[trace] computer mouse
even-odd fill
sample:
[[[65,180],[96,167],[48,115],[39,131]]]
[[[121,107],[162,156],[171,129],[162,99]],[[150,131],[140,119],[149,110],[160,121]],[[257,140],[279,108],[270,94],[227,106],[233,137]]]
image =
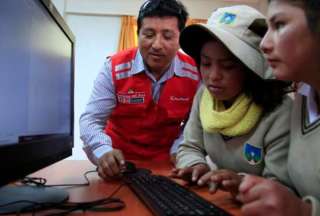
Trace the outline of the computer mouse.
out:
[[[133,173],[137,171],[137,169],[134,163],[130,161],[126,161],[125,166],[126,167],[124,171],[126,173]]]

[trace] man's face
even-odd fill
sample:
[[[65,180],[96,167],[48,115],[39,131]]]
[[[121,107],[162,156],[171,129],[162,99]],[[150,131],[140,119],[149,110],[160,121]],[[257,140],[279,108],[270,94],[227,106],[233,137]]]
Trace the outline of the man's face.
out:
[[[139,48],[145,64],[150,72],[154,74],[157,79],[159,79],[163,73],[167,70],[175,56],[177,51],[179,48],[179,40],[180,32],[178,28],[178,21],[176,17],[171,17],[147,17],[142,20],[142,24],[139,33]]]

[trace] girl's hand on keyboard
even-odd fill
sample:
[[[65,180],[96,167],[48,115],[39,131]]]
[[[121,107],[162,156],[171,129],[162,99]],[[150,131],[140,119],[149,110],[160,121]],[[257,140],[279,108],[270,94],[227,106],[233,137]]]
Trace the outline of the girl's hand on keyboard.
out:
[[[183,168],[176,168],[172,169],[171,174],[170,176],[176,178],[180,178],[185,180],[191,183],[197,183],[198,179],[204,174],[208,172],[210,170],[207,164],[201,163],[199,164],[197,164],[191,167]]]
[[[203,185],[208,184],[209,186],[211,185],[215,185],[216,187],[209,187],[209,192],[211,193],[215,193],[217,189],[218,188],[229,192],[235,197],[238,193],[238,188],[240,184],[243,177],[243,176],[237,174],[237,173],[230,170],[220,169],[222,170],[217,170],[208,172],[201,177],[198,181],[198,185]]]

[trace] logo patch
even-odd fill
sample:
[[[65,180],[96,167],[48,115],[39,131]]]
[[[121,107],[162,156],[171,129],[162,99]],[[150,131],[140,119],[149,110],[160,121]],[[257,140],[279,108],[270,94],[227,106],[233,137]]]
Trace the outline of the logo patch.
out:
[[[236,14],[232,14],[232,13],[225,12],[221,17],[219,21],[219,22],[224,24],[228,24],[228,25],[234,22],[236,18]]]
[[[128,89],[130,90],[126,93],[117,93],[117,98],[119,103],[126,104],[143,104],[145,100],[145,93],[143,92],[135,92],[131,89]]]
[[[255,165],[259,164],[262,160],[262,149],[258,147],[256,147],[250,144],[246,143],[244,146],[244,156],[246,160],[247,160],[249,164],[254,165]]]

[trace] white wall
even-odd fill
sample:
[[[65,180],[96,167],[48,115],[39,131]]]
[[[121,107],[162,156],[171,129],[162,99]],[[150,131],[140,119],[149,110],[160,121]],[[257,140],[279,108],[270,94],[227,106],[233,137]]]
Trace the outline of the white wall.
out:
[[[67,21],[69,25],[76,37],[76,45],[75,50],[76,54],[75,75],[75,103],[74,101],[75,110],[74,141],[75,145],[72,158],[75,159],[84,159],[85,157],[82,148],[82,144],[79,138],[79,118],[81,113],[83,112],[90,95],[94,80],[103,64],[105,57],[116,51],[118,44],[118,36],[120,33],[120,18],[112,16],[93,16],[67,15]]]
[[[75,120],[74,124],[75,132],[75,137],[74,141],[75,145],[71,159],[87,159],[82,149],[82,143],[79,137],[79,118],[85,107],[91,93],[93,82],[98,72],[102,65],[104,58],[109,54],[116,52],[118,43],[118,38],[120,33],[121,15],[137,15],[140,6],[145,0],[52,0],[55,5],[66,21],[76,37],[75,82]],[[191,18],[201,18],[206,19],[215,8],[242,2],[243,3],[250,5],[259,9],[264,13],[266,9],[267,0],[186,0],[182,0],[189,12]]]
[[[58,10],[64,17],[67,23],[76,37],[75,56],[75,86],[74,107],[75,111],[74,132],[74,144],[73,155],[69,159],[87,159],[82,149],[82,143],[79,137],[79,117],[84,110],[92,89],[93,83],[98,72],[102,66],[105,57],[117,51],[120,29],[121,20],[120,16],[95,14],[76,13],[65,11],[66,5],[64,0],[54,0],[53,2],[56,6]]]
[[[140,6],[145,0],[54,0],[54,2],[65,1],[65,9],[67,13],[83,13],[87,14],[114,15],[137,15]],[[256,8],[264,13],[265,13],[267,0],[181,0],[187,8],[192,18],[200,18],[207,19],[211,13],[215,8],[225,6],[237,4],[246,4]]]

